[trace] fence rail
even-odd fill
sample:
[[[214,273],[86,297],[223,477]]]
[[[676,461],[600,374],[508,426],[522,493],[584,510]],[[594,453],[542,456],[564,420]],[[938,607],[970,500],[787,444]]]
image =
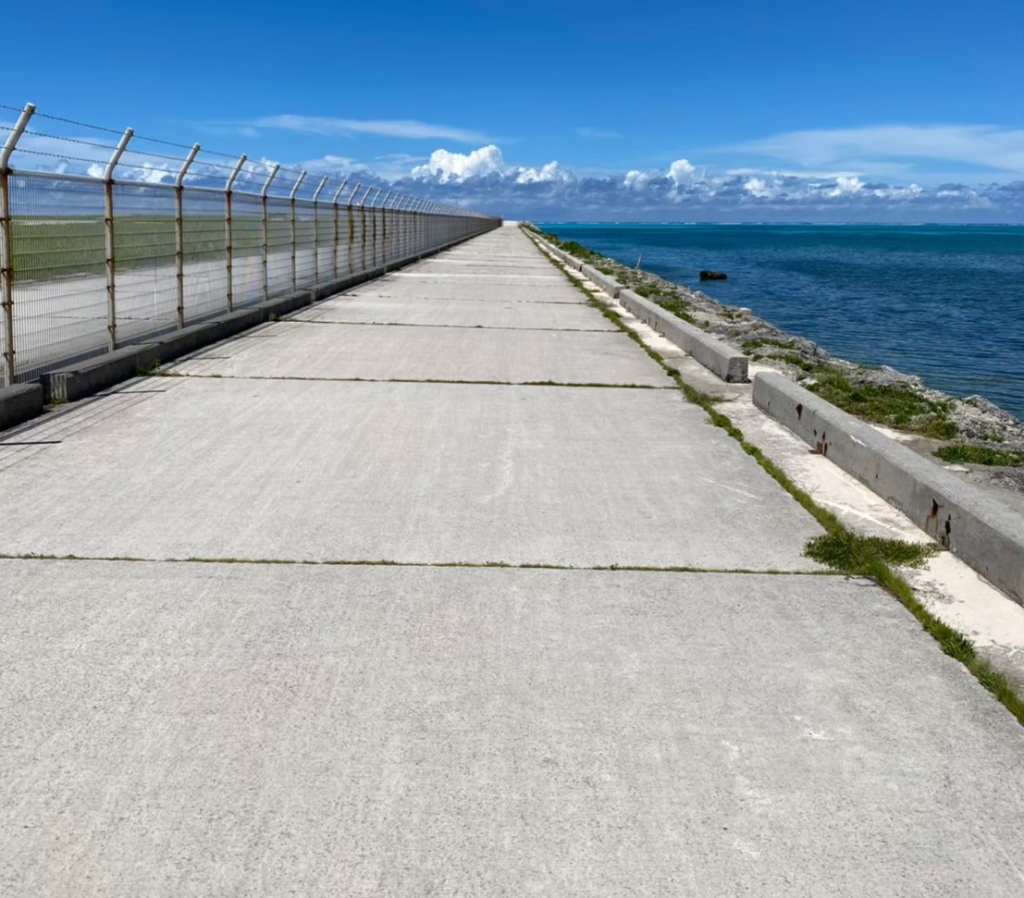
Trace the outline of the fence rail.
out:
[[[180,157],[132,150],[133,131],[127,128],[115,143],[56,136],[28,130],[36,109],[28,103],[7,131],[0,157],[0,344],[3,354],[0,384],[29,381],[59,367],[278,296],[391,267],[497,226],[501,219],[368,185],[288,169],[240,157],[232,163],[197,161],[201,148],[194,144]],[[18,166],[18,153],[58,159],[57,171],[40,171]],[[84,145],[86,155],[74,156],[59,142],[56,153],[19,146],[28,134],[37,146],[63,141],[73,150]],[[90,166],[84,173],[72,173],[62,159]],[[117,177],[119,165],[134,167],[131,177]]]

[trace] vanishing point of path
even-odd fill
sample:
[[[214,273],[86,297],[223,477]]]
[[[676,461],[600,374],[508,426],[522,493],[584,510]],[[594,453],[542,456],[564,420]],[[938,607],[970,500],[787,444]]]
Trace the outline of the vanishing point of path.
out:
[[[801,553],[819,526],[625,335],[614,328],[515,227],[505,227],[168,367],[0,437],[0,806],[0,894],[7,896],[692,896],[1019,896],[1024,888],[1024,736],[1015,720],[889,596],[871,584],[825,572]]]

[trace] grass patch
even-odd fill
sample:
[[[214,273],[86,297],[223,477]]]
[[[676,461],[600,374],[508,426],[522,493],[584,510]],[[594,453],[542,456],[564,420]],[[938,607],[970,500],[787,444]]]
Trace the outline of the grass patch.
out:
[[[106,270],[105,231],[101,193],[82,200],[84,206],[92,205],[91,214],[58,217],[14,216],[12,223],[13,279],[21,283],[88,274],[103,275]],[[117,215],[114,225],[114,252],[118,269],[150,268],[173,265],[176,257],[176,232],[173,212],[155,212],[145,215]],[[225,221],[215,216],[188,216],[183,221],[183,250],[186,263],[194,261],[219,261],[225,258]],[[236,260],[261,254],[262,220],[260,216],[237,214],[232,219],[233,252]],[[271,246],[290,243],[290,218],[285,215],[274,215],[267,221]]]
[[[793,343],[774,339],[753,339],[742,342],[742,348],[745,354],[763,347],[775,347],[788,349],[792,347]]]
[[[847,412],[865,420],[940,439],[951,439],[957,435],[957,425],[949,419],[950,403],[929,400],[908,387],[896,385],[858,384],[851,382],[843,373],[822,365],[811,366],[811,372],[819,379],[817,383],[809,385],[808,389]]]
[[[779,356],[774,356],[774,358],[796,367],[806,372],[810,373],[816,371],[816,366],[794,353],[787,353]]]
[[[809,540],[804,553],[813,560],[852,575],[866,576],[876,559],[891,565],[921,568],[926,560],[939,552],[936,544],[923,544],[877,537],[866,537],[844,529],[832,531]]]
[[[960,444],[942,447],[932,454],[943,460],[952,463],[965,463],[994,466],[1020,467],[1024,465],[1024,453],[1002,450],[998,450],[987,447]]]
[[[144,366],[136,366],[135,376],[140,377],[144,377],[153,375],[157,372],[161,365],[160,360],[155,360]]]
[[[655,301],[657,305],[663,308],[679,318],[693,325],[698,325],[698,323],[690,313],[690,304],[686,301],[680,298],[668,298]]]

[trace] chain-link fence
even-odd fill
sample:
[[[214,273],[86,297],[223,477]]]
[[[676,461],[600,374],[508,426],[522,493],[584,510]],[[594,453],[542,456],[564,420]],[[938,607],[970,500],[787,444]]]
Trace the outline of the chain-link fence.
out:
[[[0,383],[24,382],[68,364],[281,295],[388,268],[496,227],[500,219],[369,185],[322,177],[240,157],[232,163],[199,157],[200,146],[186,147],[137,137],[188,151],[177,155],[134,150],[131,128],[121,133],[37,113],[29,103],[12,124],[0,126],[7,133],[0,155],[0,287],[2,294]],[[29,129],[32,117],[117,135],[118,139],[90,140]],[[53,170],[32,170],[31,162],[51,161]]]

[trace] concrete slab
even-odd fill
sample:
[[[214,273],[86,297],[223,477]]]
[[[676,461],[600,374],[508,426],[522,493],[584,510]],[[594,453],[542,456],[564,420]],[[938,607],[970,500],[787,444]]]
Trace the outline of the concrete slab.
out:
[[[450,272],[446,270],[437,272],[407,271],[395,272],[389,276],[397,280],[428,281],[459,281],[471,279],[485,285],[489,284],[513,286],[528,286],[547,283],[555,284],[564,283],[565,278],[558,274],[547,274],[542,272],[522,274],[518,273],[496,274],[491,277],[487,277],[478,272]]]
[[[1024,736],[1020,727],[888,597],[872,586],[839,578],[530,571],[2,561],[0,621],[5,717],[0,767],[0,891],[7,897],[127,895],[494,896],[794,896],[1019,896],[1024,822]]]
[[[405,275],[426,274],[448,276],[460,276],[464,274],[479,274],[484,281],[491,279],[520,275],[533,276],[538,275],[551,276],[552,267],[538,254],[534,259],[508,260],[500,263],[484,257],[477,261],[464,257],[456,259],[437,258],[417,263],[405,269]]]
[[[262,339],[217,346],[168,366],[168,370],[184,374],[239,376],[523,382],[591,383],[669,387],[672,381],[621,333],[530,331],[382,326],[319,325],[285,320],[261,330]],[[595,312],[594,321],[603,321]]]
[[[293,315],[289,320],[346,323],[372,323],[497,328],[616,331],[616,327],[592,309],[578,303],[548,304],[483,299],[434,299],[345,295],[330,299]]]
[[[540,285],[481,284],[471,281],[445,282],[433,280],[429,282],[415,282],[392,280],[388,277],[346,292],[346,296],[359,296],[408,299],[420,302],[431,302],[440,299],[455,299],[479,301],[586,305],[586,297],[568,285],[555,283]]]
[[[197,557],[535,563],[581,566],[624,565],[816,570],[801,553],[806,540],[820,532],[817,524],[736,443],[673,390],[655,390],[186,378],[151,378],[134,382],[140,394],[125,392],[95,400],[52,421],[24,428],[19,441],[58,444],[1,448],[0,491],[4,505],[0,553],[169,558]],[[334,330],[330,325],[302,325],[305,330]]]

